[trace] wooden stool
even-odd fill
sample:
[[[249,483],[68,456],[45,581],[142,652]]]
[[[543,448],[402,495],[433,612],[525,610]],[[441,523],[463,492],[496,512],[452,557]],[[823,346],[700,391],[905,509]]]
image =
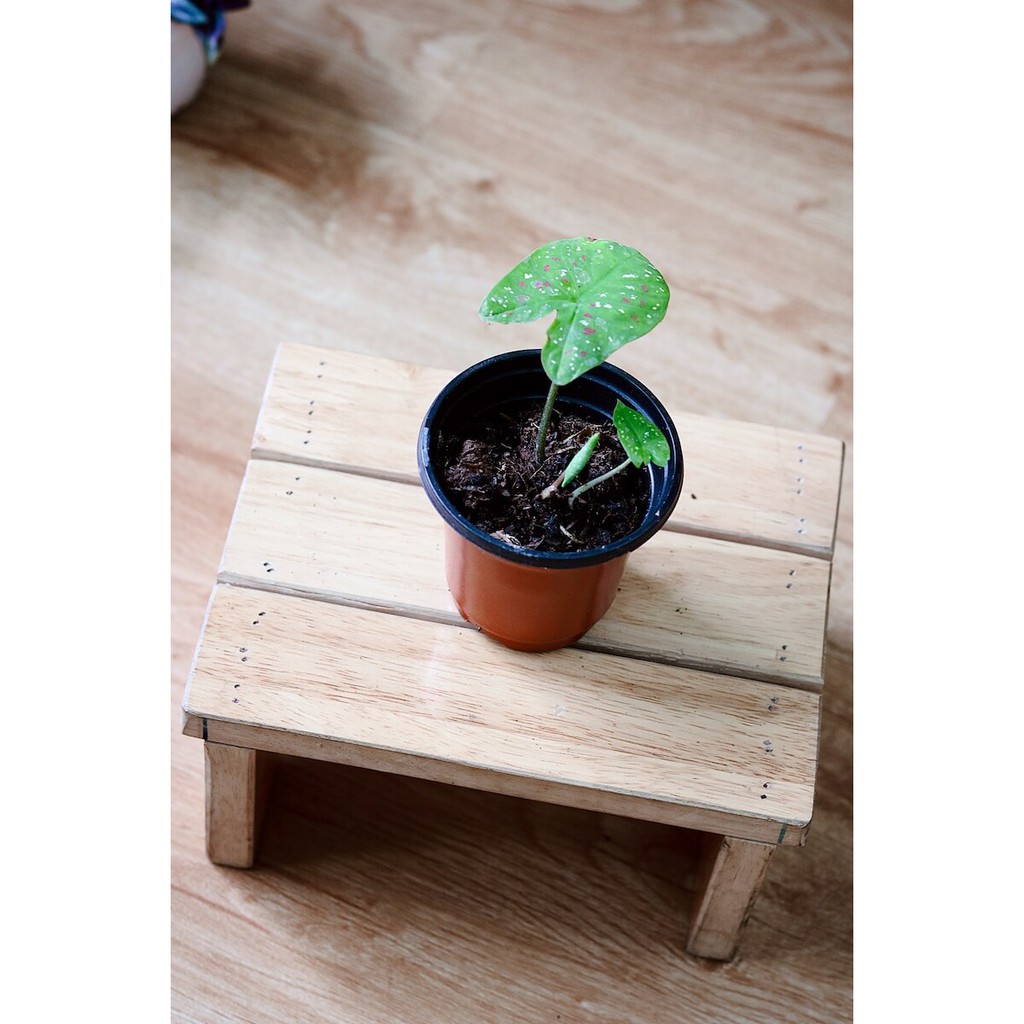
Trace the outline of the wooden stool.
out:
[[[630,558],[620,592],[609,614],[574,647],[541,655],[509,651],[465,624],[453,606],[444,578],[441,523],[419,486],[414,456],[422,414],[452,372],[287,343],[279,348],[183,703],[183,730],[205,743],[207,853],[215,863],[246,868],[254,863],[266,754],[282,752],[699,830],[711,836],[712,854],[691,920],[686,949],[694,955],[729,960],[778,844],[804,844],[811,819],[817,759],[825,629],[843,450],[835,439],[673,412],[687,461],[684,494],[667,528]]]

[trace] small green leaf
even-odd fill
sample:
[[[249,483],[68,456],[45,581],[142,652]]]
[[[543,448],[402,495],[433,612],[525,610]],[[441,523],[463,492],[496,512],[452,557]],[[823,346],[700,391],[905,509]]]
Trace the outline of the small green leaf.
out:
[[[641,413],[627,406],[618,399],[613,414],[613,421],[616,427],[619,440],[630,459],[636,467],[642,467],[651,462],[660,467],[666,466],[670,457],[670,446],[665,436],[653,422]]]
[[[542,364],[551,381],[561,387],[602,363],[613,351],[651,331],[664,317],[669,299],[669,287],[658,270],[637,250],[613,241],[579,237],[552,242],[536,250],[501,279],[484,299],[478,314],[487,321],[506,323],[528,322],[554,312],[541,353]]]
[[[584,444],[569,463],[564,473],[561,486],[565,487],[580,474],[589,462],[600,439],[600,433],[594,433]]]

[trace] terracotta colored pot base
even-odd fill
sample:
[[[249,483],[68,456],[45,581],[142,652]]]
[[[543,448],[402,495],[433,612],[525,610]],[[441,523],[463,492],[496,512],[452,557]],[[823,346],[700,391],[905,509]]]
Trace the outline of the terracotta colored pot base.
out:
[[[445,533],[446,572],[449,588],[462,617],[480,628],[484,633],[510,648],[536,652],[558,649],[578,640],[607,612],[614,600],[624,571],[628,554],[598,564],[575,569],[552,569],[519,564],[490,554],[446,526]]]
[[[479,626],[480,632],[506,647],[514,650],[532,653],[541,653],[556,650],[571,645],[584,636],[585,632],[573,637],[553,642],[546,642],[533,644],[501,636]],[[462,612],[464,618],[468,621],[472,621]]]

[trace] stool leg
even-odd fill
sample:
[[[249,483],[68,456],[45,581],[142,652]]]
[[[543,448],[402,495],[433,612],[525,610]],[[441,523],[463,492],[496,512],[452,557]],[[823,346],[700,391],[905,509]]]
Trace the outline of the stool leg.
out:
[[[731,960],[735,954],[742,929],[764,880],[775,845],[729,837],[710,837],[715,842],[703,889],[698,892],[697,904],[690,928],[686,948],[691,955],[720,960]]]
[[[248,868],[254,864],[257,837],[269,783],[269,756],[262,751],[225,745],[208,741],[204,743],[205,755],[206,848],[208,858],[214,863],[226,866]]]

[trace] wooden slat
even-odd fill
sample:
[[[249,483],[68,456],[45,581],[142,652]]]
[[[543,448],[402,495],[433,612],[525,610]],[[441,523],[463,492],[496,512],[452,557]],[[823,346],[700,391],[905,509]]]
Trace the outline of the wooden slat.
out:
[[[818,696],[758,682],[592,654],[567,649],[540,656],[511,651],[473,631],[240,587],[216,587],[184,700],[185,732],[209,740],[357,764],[532,798],[718,831],[760,841],[800,843],[810,820],[817,754]]]
[[[219,580],[457,624],[462,623],[445,584],[441,522],[420,487],[294,464],[253,459],[248,467],[221,564]],[[664,531],[630,556],[620,593],[608,614],[580,641],[582,647],[686,666],[724,671],[820,691],[830,565],[822,559]]]
[[[264,396],[252,446],[253,456],[358,472],[417,484],[416,447],[421,421],[433,397],[454,376],[453,372],[331,349],[282,342],[278,349]]]
[[[684,492],[667,528],[829,558],[833,553],[843,449],[840,441],[822,436],[671,411],[681,438],[685,464]],[[456,374],[452,372],[310,346],[285,343],[279,348],[253,442],[253,456],[347,470],[416,483],[416,441],[424,414],[438,391]]]

